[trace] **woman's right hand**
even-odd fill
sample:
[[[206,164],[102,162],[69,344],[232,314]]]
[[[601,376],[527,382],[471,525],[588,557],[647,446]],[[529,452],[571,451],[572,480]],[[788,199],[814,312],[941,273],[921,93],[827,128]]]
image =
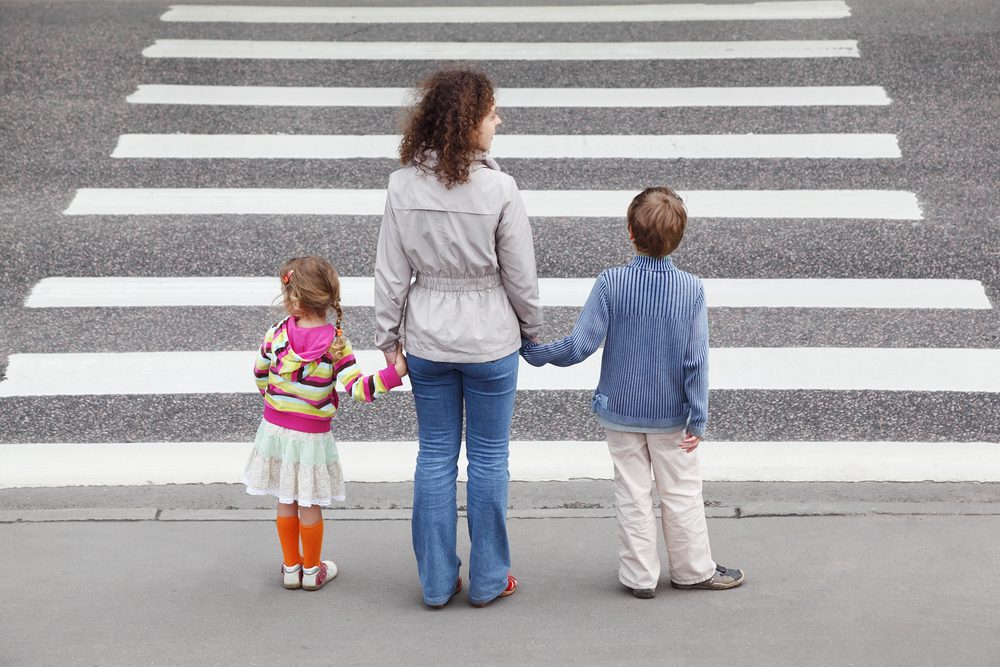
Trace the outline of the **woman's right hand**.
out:
[[[408,365],[404,353],[403,353],[401,344],[397,343],[397,347],[393,354],[394,358],[393,362],[388,362],[389,353],[385,353],[387,363],[391,363],[394,367],[397,373],[400,378],[405,377],[408,373]]]

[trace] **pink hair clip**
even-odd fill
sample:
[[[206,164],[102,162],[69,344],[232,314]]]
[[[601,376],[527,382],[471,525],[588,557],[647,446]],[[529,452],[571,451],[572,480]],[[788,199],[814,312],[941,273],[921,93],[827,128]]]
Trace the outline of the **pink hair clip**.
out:
[[[281,279],[282,283],[286,285],[289,284],[291,275],[294,273],[294,268],[283,275]]]

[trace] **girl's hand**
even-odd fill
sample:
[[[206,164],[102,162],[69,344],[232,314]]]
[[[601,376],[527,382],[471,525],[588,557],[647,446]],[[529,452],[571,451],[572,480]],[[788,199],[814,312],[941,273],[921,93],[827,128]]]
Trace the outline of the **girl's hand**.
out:
[[[405,377],[408,373],[408,367],[406,359],[403,353],[401,345],[397,344],[397,348],[395,352],[395,359],[393,365],[397,373],[400,378]]]
[[[681,444],[678,446],[686,452],[691,453],[698,447],[702,440],[702,437],[687,433],[686,438],[682,440]]]

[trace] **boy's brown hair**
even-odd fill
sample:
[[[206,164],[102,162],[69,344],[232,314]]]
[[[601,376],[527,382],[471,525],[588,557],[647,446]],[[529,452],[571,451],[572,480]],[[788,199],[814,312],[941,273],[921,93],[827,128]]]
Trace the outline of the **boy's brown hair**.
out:
[[[310,314],[324,318],[331,309],[336,313],[336,334],[330,349],[331,354],[336,361],[342,358],[346,343],[342,330],[343,311],[340,302],[340,287],[339,278],[334,268],[326,259],[316,256],[305,256],[291,259],[285,263],[280,272],[283,306],[290,315],[305,315]]]
[[[650,187],[643,191],[632,200],[627,212],[628,227],[637,252],[656,257],[663,257],[673,252],[681,242],[686,227],[687,213],[681,197],[668,187]]]

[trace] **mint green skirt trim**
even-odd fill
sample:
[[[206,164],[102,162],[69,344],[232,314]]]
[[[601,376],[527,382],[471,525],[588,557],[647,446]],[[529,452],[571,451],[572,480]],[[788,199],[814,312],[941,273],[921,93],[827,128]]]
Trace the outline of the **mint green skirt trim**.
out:
[[[296,503],[306,506],[312,505],[327,506],[334,501],[345,501],[345,485],[336,444],[331,433],[303,433],[262,421],[243,474],[243,481],[251,495],[273,495],[282,503]]]
[[[278,460],[284,463],[295,463],[307,465],[325,465],[340,460],[335,440],[330,432],[320,433],[307,433],[291,430],[262,420],[255,438],[255,448],[264,457]]]

